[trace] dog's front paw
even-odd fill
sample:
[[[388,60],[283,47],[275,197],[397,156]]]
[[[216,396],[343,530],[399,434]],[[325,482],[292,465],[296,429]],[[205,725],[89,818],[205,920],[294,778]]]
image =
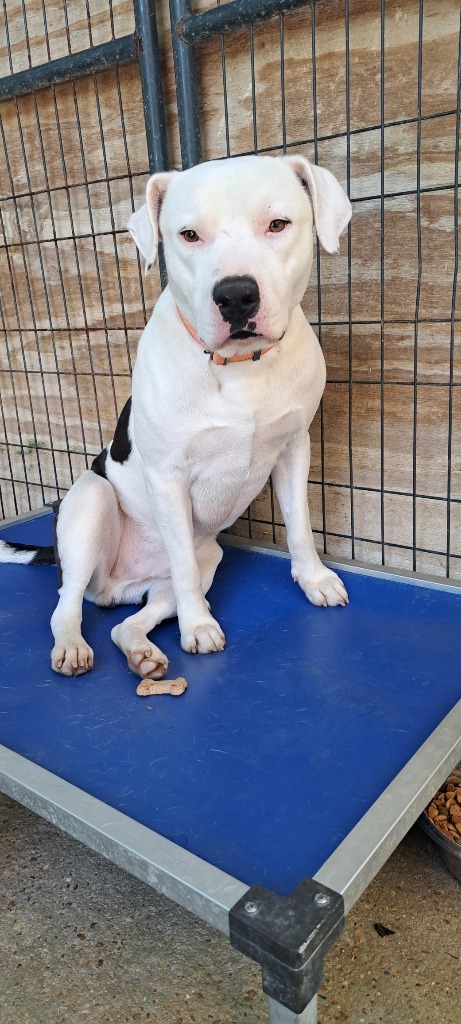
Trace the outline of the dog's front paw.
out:
[[[94,656],[93,651],[81,636],[66,638],[56,643],[51,653],[51,661],[52,667],[55,671],[67,676],[75,676],[83,674],[92,669]]]
[[[168,667],[168,660],[158,647],[147,640],[136,649],[127,651],[127,659],[130,670],[139,675],[144,679],[161,679],[165,674]]]
[[[197,624],[185,624],[181,626],[181,646],[186,652],[193,653],[207,654],[221,651],[225,648],[226,640],[224,634],[218,622],[210,616],[209,619]]]
[[[345,586],[335,572],[327,568],[319,561],[319,566],[314,572],[308,573],[299,572],[293,569],[292,574],[294,580],[298,582],[301,588],[311,603],[318,606],[331,607],[340,605],[345,606],[349,601],[348,595]]]
[[[168,660],[161,650],[147,638],[142,629],[133,625],[131,621],[127,620],[116,625],[111,632],[112,640],[126,656],[130,670],[143,678],[156,680],[164,676],[168,667]]]

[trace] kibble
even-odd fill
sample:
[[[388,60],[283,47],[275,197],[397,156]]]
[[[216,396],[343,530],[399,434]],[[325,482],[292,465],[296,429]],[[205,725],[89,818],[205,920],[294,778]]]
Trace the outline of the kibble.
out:
[[[427,816],[435,827],[444,835],[461,847],[461,770],[457,769],[448,779],[441,788],[426,809]]]

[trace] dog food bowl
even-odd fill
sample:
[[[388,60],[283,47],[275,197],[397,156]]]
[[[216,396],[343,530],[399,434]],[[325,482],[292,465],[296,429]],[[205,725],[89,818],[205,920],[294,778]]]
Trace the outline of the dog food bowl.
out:
[[[428,815],[426,809],[420,816],[418,821],[421,827],[437,846],[442,860],[450,872],[457,880],[461,882],[461,845],[457,845],[454,841],[445,835],[433,824]],[[460,780],[455,784],[461,785],[461,762],[450,775],[450,781]],[[440,788],[437,795],[445,790],[448,783],[448,779]]]

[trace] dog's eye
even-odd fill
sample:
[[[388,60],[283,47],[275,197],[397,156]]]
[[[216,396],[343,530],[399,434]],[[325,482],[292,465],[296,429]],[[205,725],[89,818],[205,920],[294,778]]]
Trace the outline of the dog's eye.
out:
[[[271,222],[269,226],[269,230],[273,233],[278,233],[284,230],[284,229],[289,222],[285,220],[281,219],[276,219]]]
[[[196,231],[192,229],[187,229],[180,232],[180,234],[184,237],[186,241],[191,242],[195,242],[199,241],[199,237]]]

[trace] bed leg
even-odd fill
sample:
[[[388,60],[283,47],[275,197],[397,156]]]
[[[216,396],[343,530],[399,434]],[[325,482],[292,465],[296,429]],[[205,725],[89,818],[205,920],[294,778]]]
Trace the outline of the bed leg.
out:
[[[269,997],[268,1001],[269,1009],[269,1024],[317,1024],[317,996],[314,996],[302,1013],[296,1014],[286,1008],[276,1001]]]
[[[317,994],[322,982],[323,959],[344,928],[344,900],[339,893],[310,878],[305,878],[289,896],[279,896],[255,883],[229,911],[229,930],[231,945],[261,965],[263,990],[269,998],[269,1024],[317,1024]]]

